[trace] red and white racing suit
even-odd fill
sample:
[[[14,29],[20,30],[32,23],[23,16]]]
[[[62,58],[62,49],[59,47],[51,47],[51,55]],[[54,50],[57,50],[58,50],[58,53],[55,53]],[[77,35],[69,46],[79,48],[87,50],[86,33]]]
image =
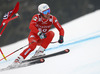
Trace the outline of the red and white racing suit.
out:
[[[64,36],[64,31],[60,24],[59,23],[56,17],[52,15],[51,14],[49,19],[45,19],[39,14],[35,14],[37,15],[34,15],[30,23],[29,30],[30,28],[30,33],[28,37],[28,39],[29,43],[33,42],[33,43],[29,45],[29,47],[24,50],[20,55],[25,59],[29,54],[30,53],[35,49],[37,45],[39,45],[46,49],[52,40],[54,36],[54,32],[53,31],[49,31],[50,27],[51,29],[52,24],[58,29],[59,33],[60,36]],[[46,34],[46,38],[42,39],[40,39],[40,38],[37,34],[39,31],[45,33]]]

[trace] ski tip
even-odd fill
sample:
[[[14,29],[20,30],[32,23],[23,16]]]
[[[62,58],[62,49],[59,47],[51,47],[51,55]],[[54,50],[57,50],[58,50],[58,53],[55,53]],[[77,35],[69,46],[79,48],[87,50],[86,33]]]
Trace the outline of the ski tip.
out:
[[[68,49],[63,50],[67,53],[71,50]]]
[[[41,64],[42,63],[46,61],[44,59],[40,59]]]

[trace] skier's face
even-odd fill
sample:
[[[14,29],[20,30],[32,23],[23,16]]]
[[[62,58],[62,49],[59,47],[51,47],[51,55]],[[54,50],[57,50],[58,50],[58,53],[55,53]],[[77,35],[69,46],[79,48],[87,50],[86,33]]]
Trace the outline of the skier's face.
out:
[[[43,15],[45,19],[49,19],[50,18],[50,14],[49,13],[44,15]]]
[[[43,13],[45,15],[49,13],[50,15],[50,9],[46,9],[48,10],[44,10]]]
[[[43,11],[43,13],[42,13],[44,18],[47,19],[49,19],[50,15],[50,9],[46,9],[48,10]]]

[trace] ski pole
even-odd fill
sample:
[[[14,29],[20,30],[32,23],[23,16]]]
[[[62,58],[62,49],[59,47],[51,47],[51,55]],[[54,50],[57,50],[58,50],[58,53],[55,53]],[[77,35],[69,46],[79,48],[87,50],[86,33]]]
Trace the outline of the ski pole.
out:
[[[30,43],[18,49],[6,56],[5,57],[5,58],[0,59],[0,61],[1,61],[11,55],[20,50],[29,45],[33,43],[33,42]]]
[[[0,47],[0,51],[4,59],[7,60],[1,49]]]
[[[51,42],[51,44],[58,43],[58,41],[53,41],[55,42]]]
[[[6,58],[18,51],[26,47],[27,46],[28,46],[33,43],[35,42],[32,42],[18,49],[6,56],[5,57],[5,58],[0,59],[0,61],[1,61]],[[50,42],[53,43],[57,43],[59,41],[54,41],[56,42]]]

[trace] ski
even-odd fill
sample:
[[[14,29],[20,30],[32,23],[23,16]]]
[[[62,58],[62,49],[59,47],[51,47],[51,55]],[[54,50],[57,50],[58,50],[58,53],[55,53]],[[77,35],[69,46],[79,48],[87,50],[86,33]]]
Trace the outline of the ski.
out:
[[[5,68],[0,69],[0,71],[3,71],[15,69],[25,67],[37,64],[42,63],[46,60],[43,59],[38,59],[30,62],[26,62],[16,65],[17,66],[10,65]]]
[[[45,58],[53,57],[56,56],[64,54],[69,52],[71,50],[68,49],[66,49],[64,50],[50,54],[38,57],[30,59],[28,59],[21,62],[23,63],[16,65],[18,66],[9,66],[0,70],[1,71],[10,70],[18,68],[25,67],[33,65],[38,64],[45,62]]]
[[[38,57],[32,58],[33,59],[24,60],[23,63],[26,62],[35,61],[33,60],[43,59],[56,56],[59,55],[61,55],[69,52],[71,50],[68,49],[66,49],[64,50],[50,54]]]

